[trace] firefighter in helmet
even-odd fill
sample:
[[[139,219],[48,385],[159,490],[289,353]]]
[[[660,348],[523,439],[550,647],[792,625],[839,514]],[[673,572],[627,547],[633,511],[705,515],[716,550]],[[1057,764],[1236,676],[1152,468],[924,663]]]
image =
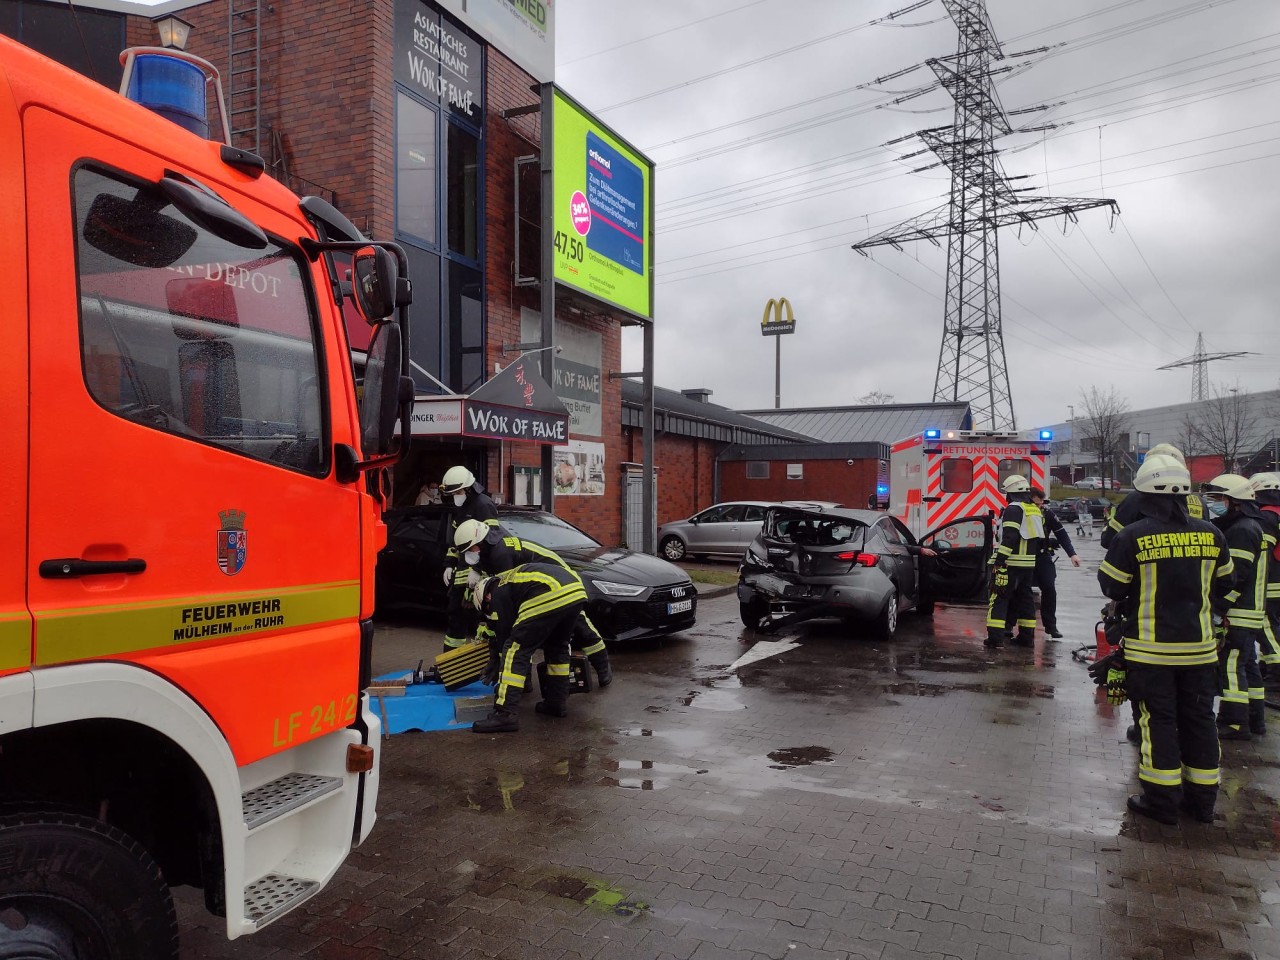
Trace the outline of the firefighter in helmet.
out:
[[[1256,650],[1260,642],[1265,643],[1267,570],[1270,551],[1264,542],[1263,524],[1249,480],[1237,474],[1221,474],[1202,486],[1213,522],[1225,535],[1235,568],[1235,584],[1228,595],[1227,628],[1219,659],[1221,702],[1218,720],[1220,738],[1226,740],[1248,740],[1265,733],[1265,693]]]
[[[1057,614],[1056,565],[1056,550],[1061,547],[1073,565],[1079,567],[1081,562],[1067,531],[1056,515],[1045,508],[1046,496],[1043,489],[1033,486],[1031,492],[1033,502],[1042,512],[1045,530],[1045,537],[1035,565],[1033,584],[1040,589],[1040,605],[1041,619],[1046,633],[1055,640],[1063,637],[1058,627]]]
[[[1033,588],[1036,562],[1045,538],[1043,515],[1032,499],[1031,486],[1026,477],[1015,474],[1006,478],[1000,486],[1008,501],[999,521],[999,545],[992,558],[992,587],[988,609],[986,646],[999,647],[1010,636],[1014,645],[1032,646],[1036,627]]]
[[[1109,547],[1115,536],[1123,527],[1141,516],[1138,505],[1139,495],[1136,490],[1124,498],[1119,504],[1113,505],[1107,516],[1106,523],[1100,538],[1100,542],[1104,549]],[[1171,457],[1185,468],[1185,458],[1181,450],[1169,443],[1159,443],[1150,448],[1143,460],[1155,457]],[[1189,491],[1185,496],[1186,512],[1191,519],[1208,519],[1207,511],[1202,499],[1198,494]]]
[[[562,558],[552,551],[534,542],[516,537],[500,526],[490,526],[475,520],[467,520],[458,525],[453,543],[472,573],[471,579],[499,574],[518,566],[533,562],[553,563],[570,570]],[[584,608],[574,626],[573,645],[581,649],[596,673],[600,687],[608,687],[613,678],[605,642]],[[492,642],[491,632],[483,621],[477,631]]]
[[[501,574],[479,580],[471,592],[475,609],[493,625],[498,655],[494,705],[488,716],[473,723],[473,733],[517,732],[519,725],[517,707],[529,685],[532,654],[542,648],[547,667],[547,681],[542,700],[535,705],[537,712],[559,717],[566,717],[570,677],[570,640],[575,624],[586,604],[586,590],[577,574],[555,563],[537,562],[517,566]]]
[[[1220,775],[1220,753],[1213,712],[1218,654],[1213,619],[1225,612],[1234,574],[1227,537],[1212,524],[1186,516],[1186,495],[1192,487],[1187,468],[1170,457],[1147,457],[1133,478],[1140,516],[1117,532],[1097,575],[1103,593],[1117,603],[1124,619],[1122,650],[1125,688],[1137,712],[1140,737],[1139,779],[1144,793],[1129,797],[1128,809],[1166,824],[1177,823],[1179,805],[1197,821],[1212,822]]]
[[[461,563],[454,543],[457,527],[468,519],[496,527],[498,523],[497,509],[493,501],[478,487],[475,476],[466,467],[458,465],[446,471],[439,486],[447,504],[453,507],[448,532],[448,546],[443,577],[444,583],[448,590],[447,620],[444,642],[445,652],[469,643],[476,631],[477,619],[468,599],[468,572],[465,564]]]
[[[1264,641],[1260,658],[1266,685],[1273,687],[1280,685],[1280,642],[1276,641],[1280,629],[1280,474],[1268,472],[1254,475],[1250,482],[1253,489],[1263,527],[1263,541],[1269,546],[1268,567],[1268,580],[1266,590],[1266,621],[1264,627]]]

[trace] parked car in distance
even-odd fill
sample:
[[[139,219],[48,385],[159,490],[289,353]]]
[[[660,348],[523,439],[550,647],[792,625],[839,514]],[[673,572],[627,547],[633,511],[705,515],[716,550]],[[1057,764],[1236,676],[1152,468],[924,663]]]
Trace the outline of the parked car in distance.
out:
[[[1075,483],[1075,487],[1078,489],[1101,490],[1105,489],[1118,490],[1122,488],[1119,480],[1111,479],[1104,483],[1103,477],[1095,476],[1090,477],[1085,477]]]
[[[736,501],[716,504],[701,511],[689,518],[664,524],[659,528],[657,538],[659,553],[669,561],[679,561],[688,556],[723,555],[741,556],[748,545],[759,533],[766,509],[771,503],[756,501]]]
[[[582,578],[588,594],[588,615],[607,640],[630,640],[673,633],[694,626],[698,594],[686,572],[665,560],[617,547],[605,547],[574,526],[553,515],[534,508],[499,506],[499,522],[507,532],[553,550]],[[444,612],[448,596],[441,577],[445,562],[450,509],[437,505],[404,507],[387,513],[388,543],[379,556],[376,572],[376,611],[381,615],[398,606]]]
[[[985,603],[987,592],[987,562],[992,550],[992,519],[986,515],[958,519],[916,540],[901,521],[876,511],[843,508],[817,509],[793,505],[777,505],[767,509],[761,532],[749,546],[739,570],[738,596],[742,621],[748,628],[767,628],[814,617],[835,617],[872,624],[876,634],[887,639],[895,633],[900,613],[913,608],[926,615],[932,613],[935,602]],[[916,545],[927,545],[938,551],[935,558],[917,556]]]
[[[1070,522],[1075,522],[1078,518],[1077,500],[1048,500],[1045,504],[1052,513],[1061,521],[1065,523]]]

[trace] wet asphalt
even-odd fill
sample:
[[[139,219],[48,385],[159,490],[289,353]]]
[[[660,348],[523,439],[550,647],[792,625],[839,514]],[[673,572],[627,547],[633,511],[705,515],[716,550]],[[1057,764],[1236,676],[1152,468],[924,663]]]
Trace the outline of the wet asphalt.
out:
[[[731,671],[760,638],[742,629],[733,592],[701,600],[694,631],[614,651],[615,684],[574,698],[566,720],[537,716],[526,699],[519,734],[479,736],[466,731],[397,734],[385,743],[378,826],[321,895],[255,936],[228,943],[190,895],[179,897],[184,957],[463,958],[695,958],[1034,958],[1143,960],[1280,957],[1280,761],[1280,712],[1266,740],[1225,744],[1218,822],[1164,826],[1125,813],[1125,797],[1138,790],[1135,749],[1124,740],[1127,711],[1100,703],[1075,650],[1091,643],[1100,607],[1095,571],[1103,554],[1094,539],[1080,542],[1082,569],[1059,562],[1061,641],[1039,636],[1034,649],[985,649],[984,610],[941,606],[931,620],[906,613],[893,642],[874,641],[854,626],[818,620],[765,639],[780,652]],[[379,630],[377,670],[398,669],[439,650],[439,630],[401,622]]]

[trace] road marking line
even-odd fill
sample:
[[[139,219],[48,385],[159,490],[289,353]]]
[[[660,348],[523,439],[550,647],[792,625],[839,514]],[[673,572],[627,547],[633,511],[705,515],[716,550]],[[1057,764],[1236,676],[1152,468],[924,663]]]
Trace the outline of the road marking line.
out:
[[[776,641],[759,641],[741,657],[727,668],[728,672],[732,672],[745,665],[798,648],[801,644],[788,640],[780,640]]]

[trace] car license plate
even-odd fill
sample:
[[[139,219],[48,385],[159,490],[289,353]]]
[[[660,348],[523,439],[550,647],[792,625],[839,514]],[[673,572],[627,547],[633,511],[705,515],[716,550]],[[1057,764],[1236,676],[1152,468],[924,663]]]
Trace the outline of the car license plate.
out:
[[[762,575],[754,580],[754,586],[760,591],[781,597],[786,596],[791,586],[788,582],[779,578],[769,575]]]
[[[668,603],[668,615],[672,615],[690,611],[693,606],[693,599],[688,599]]]

